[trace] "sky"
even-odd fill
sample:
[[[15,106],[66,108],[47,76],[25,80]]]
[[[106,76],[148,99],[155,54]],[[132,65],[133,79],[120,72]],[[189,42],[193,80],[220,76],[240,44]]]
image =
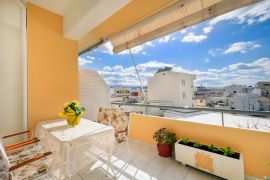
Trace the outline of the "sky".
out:
[[[170,34],[138,46],[131,49],[134,55],[139,73],[142,79],[143,85],[147,85],[147,79],[153,76],[157,69],[167,66],[173,67],[173,71],[194,74],[196,75],[195,86],[203,85],[209,87],[221,87],[233,84],[248,85],[254,86],[257,81],[270,81],[270,0],[266,0],[237,10],[236,10],[201,23]],[[105,80],[108,85],[125,86],[138,86],[139,82],[129,52],[125,51],[117,54],[113,54],[112,49],[112,44],[108,42],[96,49],[79,56],[79,67],[82,69],[89,69],[98,71]]]

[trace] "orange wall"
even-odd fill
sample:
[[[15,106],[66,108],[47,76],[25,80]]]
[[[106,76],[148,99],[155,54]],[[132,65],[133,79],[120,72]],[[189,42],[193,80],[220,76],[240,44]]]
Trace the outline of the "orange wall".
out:
[[[74,99],[78,99],[78,43],[75,41],[67,39],[63,37],[63,17],[48,11],[32,4],[27,4],[27,26],[28,60],[28,129],[34,129],[37,121],[55,118],[59,118],[58,114],[62,109],[65,102],[70,101]]]
[[[236,151],[243,152],[244,158],[245,174],[251,176],[262,177],[267,175],[270,176],[270,166],[266,164],[270,159],[270,133],[260,132],[255,131],[224,127],[196,123],[184,121],[163,118],[161,117],[148,116],[144,115],[132,114],[131,117],[131,128],[129,136],[132,138],[151,144],[157,143],[152,139],[153,132],[160,128],[164,127],[171,131],[176,133],[178,139],[183,137],[187,137],[194,140],[197,140],[203,143],[210,144],[214,144],[220,146],[229,146]]]

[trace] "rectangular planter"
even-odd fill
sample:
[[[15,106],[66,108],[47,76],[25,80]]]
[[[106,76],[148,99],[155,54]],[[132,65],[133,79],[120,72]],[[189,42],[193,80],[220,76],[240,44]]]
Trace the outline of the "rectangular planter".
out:
[[[175,154],[176,160],[184,164],[186,164],[194,167],[201,170],[229,180],[244,180],[244,172],[243,155],[244,154],[240,153],[240,158],[238,159],[233,158],[222,155],[215,153],[184,145],[179,143],[181,140],[175,143]]]

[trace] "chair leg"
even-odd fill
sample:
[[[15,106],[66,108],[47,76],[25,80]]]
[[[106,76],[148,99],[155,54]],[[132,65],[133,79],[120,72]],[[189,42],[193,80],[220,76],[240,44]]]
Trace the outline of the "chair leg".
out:
[[[107,173],[109,173],[109,167],[110,167],[113,173],[114,178],[116,179],[117,178],[117,174],[115,172],[112,162],[111,157],[112,159],[112,152],[110,152],[108,153],[107,151]]]
[[[130,163],[132,161],[131,156],[129,145],[129,140],[127,136],[126,135],[125,142],[126,140],[125,144],[126,143],[128,154]]]

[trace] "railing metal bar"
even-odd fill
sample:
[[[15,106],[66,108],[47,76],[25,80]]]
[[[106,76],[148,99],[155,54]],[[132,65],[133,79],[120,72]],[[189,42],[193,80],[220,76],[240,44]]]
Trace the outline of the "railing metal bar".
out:
[[[270,111],[252,111],[236,110],[238,109],[232,110],[228,109],[212,108],[204,108],[186,107],[177,106],[161,105],[146,104],[138,103],[129,103],[115,102],[111,102],[112,105],[132,106],[146,107],[159,108],[177,109],[188,110],[204,111],[215,112],[232,113],[239,114],[252,115],[261,116],[270,117]]]

